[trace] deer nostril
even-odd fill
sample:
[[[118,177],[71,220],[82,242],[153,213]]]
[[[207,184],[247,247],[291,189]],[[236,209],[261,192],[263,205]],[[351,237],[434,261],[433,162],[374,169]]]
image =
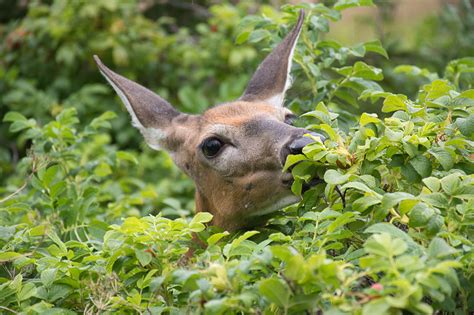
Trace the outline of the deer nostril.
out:
[[[294,140],[288,147],[290,154],[301,154],[302,152],[302,150],[305,146],[314,141],[310,138],[306,137],[302,137]]]
[[[315,141],[312,138],[303,136],[296,139],[289,144],[288,148],[290,152],[290,154],[302,154],[302,151],[305,146]],[[315,137],[319,137],[323,142],[325,141],[325,137],[319,134],[312,132],[308,133]]]

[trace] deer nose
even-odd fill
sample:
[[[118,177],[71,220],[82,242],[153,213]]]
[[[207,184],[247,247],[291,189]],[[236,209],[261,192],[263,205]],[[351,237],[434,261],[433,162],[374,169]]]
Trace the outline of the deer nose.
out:
[[[297,138],[291,142],[288,146],[289,152],[291,154],[302,154],[302,151],[305,146],[309,144],[314,142],[313,138],[302,136],[298,138]],[[311,134],[312,136],[320,138],[323,142],[325,141],[325,137],[320,134],[312,132],[308,132],[307,134]]]

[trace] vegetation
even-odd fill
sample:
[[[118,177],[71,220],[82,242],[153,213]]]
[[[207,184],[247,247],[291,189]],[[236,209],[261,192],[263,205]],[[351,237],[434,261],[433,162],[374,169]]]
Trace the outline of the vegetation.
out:
[[[452,41],[461,40],[466,55],[460,55],[444,40],[431,54],[433,58],[413,65],[396,63],[378,40],[347,47],[325,36],[330,22],[339,20],[344,9],[373,3],[369,0],[342,0],[316,4],[285,5],[279,9],[244,1],[236,5],[224,4],[201,8],[211,16],[197,17],[194,25],[181,26],[169,18],[152,19],[158,8],[143,8],[133,1],[103,1],[97,2],[55,1],[50,6],[34,0],[21,20],[1,24],[0,33],[6,38],[0,45],[0,111],[2,118],[0,146],[0,309],[5,313],[43,314],[108,313],[185,313],[346,314],[420,314],[445,313],[466,314],[474,311],[474,151],[474,38],[463,35],[473,24],[474,11],[467,0],[460,3],[460,12],[452,8],[419,31],[436,39],[452,26]],[[206,225],[213,218],[207,213],[193,214],[192,184],[174,167],[168,155],[146,149],[124,110],[98,73],[90,56],[96,53],[116,70],[158,91],[186,112],[198,112],[213,104],[237,98],[267,48],[277,44],[295,22],[300,7],[308,14],[294,57],[294,85],[287,98],[288,106],[302,117],[295,123],[325,134],[328,140],[307,145],[303,155],[290,156],[285,166],[295,178],[292,190],[300,195],[303,183],[318,177],[326,181],[304,193],[302,202],[274,214],[267,225],[254,231],[231,233]],[[425,53],[418,50],[402,58],[416,61]],[[188,260],[182,257],[192,247],[195,255]],[[453,21],[457,13],[461,16],[454,25],[438,21]],[[257,14],[245,16],[250,9]]]

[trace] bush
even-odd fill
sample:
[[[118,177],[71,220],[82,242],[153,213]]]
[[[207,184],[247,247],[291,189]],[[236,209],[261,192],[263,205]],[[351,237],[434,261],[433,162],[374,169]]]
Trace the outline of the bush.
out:
[[[289,156],[286,164],[295,178],[293,192],[300,195],[303,183],[320,177],[325,181],[305,193],[302,201],[274,215],[266,226],[254,231],[230,233],[205,225],[213,218],[208,212],[190,216],[192,186],[165,155],[121,147],[109,133],[116,115],[109,111],[88,120],[71,106],[62,107],[52,120],[22,112],[10,112],[3,117],[18,144],[31,145],[28,153],[4,179],[3,197],[0,201],[0,309],[28,314],[59,313],[259,313],[399,314],[403,313],[430,314],[435,311],[460,314],[474,311],[473,246],[474,195],[473,154],[474,121],[473,58],[462,58],[448,63],[442,76],[411,65],[398,65],[397,72],[425,78],[416,98],[385,91],[379,83],[383,78],[383,71],[364,62],[366,54],[388,55],[377,40],[347,48],[322,36],[328,29],[328,20],[339,20],[342,9],[371,1],[339,1],[333,6],[310,4],[282,7],[282,14],[266,7],[267,17],[251,16],[244,19],[236,33],[236,42],[266,47],[276,44],[295,20],[300,6],[306,9],[307,22],[294,56],[296,85],[289,95],[291,109],[303,115],[299,124],[325,134],[329,140],[309,144],[302,155]],[[381,108],[381,114],[352,114],[370,102]],[[156,184],[156,174],[168,178]],[[194,250],[192,258],[185,255],[190,248]],[[244,76],[234,79],[244,82]]]

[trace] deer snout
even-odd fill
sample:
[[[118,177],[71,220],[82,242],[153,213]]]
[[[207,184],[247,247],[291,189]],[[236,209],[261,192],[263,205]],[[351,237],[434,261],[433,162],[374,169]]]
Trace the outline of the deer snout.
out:
[[[305,133],[295,138],[294,138],[287,143],[282,150],[281,159],[282,157],[282,164],[284,165],[288,156],[288,155],[292,154],[294,155],[303,153],[302,151],[305,146],[315,141],[311,138],[303,135],[306,134],[311,134],[312,136],[320,138],[323,142],[325,141],[325,137],[323,135],[313,132],[306,131]]]

